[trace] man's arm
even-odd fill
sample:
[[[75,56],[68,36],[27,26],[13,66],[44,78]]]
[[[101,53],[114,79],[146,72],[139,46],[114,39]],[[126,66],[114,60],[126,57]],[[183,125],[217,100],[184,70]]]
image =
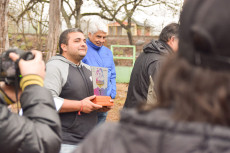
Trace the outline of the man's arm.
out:
[[[56,112],[52,97],[49,91],[46,90],[38,85],[32,85],[32,84],[27,87],[26,86],[24,91],[21,97],[21,105],[24,113],[23,116],[19,116],[16,114],[9,112],[6,106],[1,106],[0,119],[1,120],[0,127],[1,132],[0,136],[1,152],[25,152],[58,153],[60,148],[61,139],[60,132],[60,121],[58,116]]]
[[[156,81],[157,77],[159,74],[160,67],[160,63],[159,61],[155,61],[151,63],[150,64],[148,68],[149,84],[147,96],[146,98],[147,98],[146,100],[147,104],[155,104],[157,103],[156,90]]]
[[[159,75],[159,72],[161,68],[161,62],[159,61],[154,61],[150,63],[148,67],[148,71],[147,69],[148,73],[148,75],[152,77],[154,84],[156,80],[158,75]]]
[[[24,112],[24,116],[19,116],[10,112],[9,111],[6,106],[1,104],[0,119],[1,120],[0,125],[0,142],[1,152],[35,152],[48,153],[50,152],[55,153],[59,152],[61,140],[60,135],[61,127],[59,118],[55,110],[54,105],[53,99],[50,93],[45,88],[41,87],[43,84],[43,78],[45,74],[45,65],[42,60],[42,56],[40,52],[33,52],[35,58],[29,61],[25,61],[21,59],[19,62],[20,71],[23,77],[21,81],[21,88],[24,90],[21,96],[21,105]],[[13,61],[15,61],[18,59],[18,55],[11,53],[10,56]],[[11,91],[14,92],[14,90]]]
[[[90,101],[95,98],[95,96],[91,96],[79,101],[77,100],[72,100],[66,99],[59,97],[60,94],[62,90],[62,88],[67,80],[67,75],[62,75],[60,68],[61,69],[67,71],[62,73],[67,74],[68,74],[68,68],[63,68],[58,67],[55,63],[50,63],[48,62],[46,66],[47,74],[46,72],[45,83],[45,87],[49,89],[51,92],[54,98],[56,108],[60,113],[67,112],[72,112],[81,111],[85,113],[90,113],[90,112],[101,108],[102,106],[95,104],[92,102]]]
[[[72,100],[64,99],[63,106],[62,104],[60,111],[58,112],[71,112],[80,111],[85,113],[89,113],[95,110],[101,109],[103,107],[100,105],[94,104],[94,103],[90,101],[93,100],[95,97],[95,95],[88,97],[80,101],[74,100]]]

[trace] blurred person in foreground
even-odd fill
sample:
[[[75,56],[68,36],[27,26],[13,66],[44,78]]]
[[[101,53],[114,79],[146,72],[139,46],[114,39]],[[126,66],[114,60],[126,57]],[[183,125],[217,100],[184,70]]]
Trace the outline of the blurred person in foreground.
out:
[[[167,56],[171,56],[172,55],[176,52],[178,51],[178,43],[179,41],[178,36],[179,28],[179,24],[175,23],[171,23],[164,27],[161,32],[159,36],[159,40],[153,40],[145,46],[144,47],[143,51],[139,56],[136,61],[131,75],[128,90],[127,97],[124,106],[124,108],[133,108],[137,107],[142,104],[157,103],[157,97],[155,83],[156,85],[156,79],[164,61]]]
[[[5,153],[36,153],[55,153],[59,152],[61,141],[60,135],[61,129],[60,120],[56,111],[53,99],[51,94],[48,90],[43,87],[43,81],[45,74],[45,65],[42,56],[41,52],[36,51],[32,51],[35,58],[27,61],[20,59],[18,54],[14,53],[16,49],[7,50],[7,57],[8,58],[10,57],[9,61],[3,62],[4,58],[6,58],[1,56],[1,74],[4,75],[3,71],[3,67],[7,67],[12,62],[12,66],[7,71],[6,69],[7,73],[15,72],[13,67],[19,66],[22,77],[20,83],[20,89],[16,90],[17,86],[19,86],[19,82],[14,81],[12,78],[5,78],[5,81],[0,82],[1,87],[0,94],[0,148],[0,152]],[[16,103],[18,98],[20,98],[21,107],[23,111],[23,116],[19,116],[18,114],[10,112],[7,107],[8,104]],[[3,77],[1,76],[1,80]]]
[[[157,89],[159,90],[159,103],[154,106],[144,106],[137,109],[131,109],[123,112],[119,123],[106,124],[96,129],[91,133],[88,136],[76,152],[79,153],[108,153],[130,153],[134,152],[149,153],[199,153],[203,152],[216,153],[230,153],[230,69],[230,29],[229,10],[230,0],[192,0],[186,2],[180,18],[181,23],[179,33],[179,51],[177,55],[165,63],[158,79]]]

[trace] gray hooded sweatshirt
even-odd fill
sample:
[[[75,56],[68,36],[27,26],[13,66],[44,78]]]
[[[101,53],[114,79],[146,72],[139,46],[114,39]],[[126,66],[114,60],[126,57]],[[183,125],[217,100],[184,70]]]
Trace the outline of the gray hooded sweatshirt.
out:
[[[64,99],[75,100],[81,100],[94,94],[93,90],[92,77],[92,73],[89,65],[85,64],[81,62],[79,66],[66,59],[66,58],[60,55],[52,57],[47,63],[46,68],[45,87],[50,90],[54,98],[56,104],[62,105],[64,100]],[[62,125],[62,143],[67,144],[76,144],[80,142],[92,128],[96,125],[97,121],[96,111],[89,113],[82,113],[79,116],[77,112],[59,113]]]

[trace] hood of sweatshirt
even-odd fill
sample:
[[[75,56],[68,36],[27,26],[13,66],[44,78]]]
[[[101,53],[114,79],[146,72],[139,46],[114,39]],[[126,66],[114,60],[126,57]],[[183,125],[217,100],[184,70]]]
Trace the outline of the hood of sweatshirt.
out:
[[[60,60],[73,66],[73,67],[77,67],[79,65],[77,65],[74,63],[65,58],[65,57],[61,55],[58,55],[51,57],[47,63],[54,60]],[[80,68],[82,65],[85,65],[81,60],[79,66]]]
[[[152,40],[151,42],[144,46],[143,51],[146,53],[154,53],[164,55],[164,54],[173,53],[172,49],[171,48],[168,44],[163,42],[164,41],[156,40]]]

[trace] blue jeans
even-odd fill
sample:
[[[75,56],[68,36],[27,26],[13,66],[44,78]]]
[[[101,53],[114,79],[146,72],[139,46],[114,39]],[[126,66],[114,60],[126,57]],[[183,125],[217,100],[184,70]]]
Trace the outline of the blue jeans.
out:
[[[76,150],[77,146],[77,145],[63,144],[61,144],[61,149],[59,153],[71,153]]]
[[[98,123],[97,124],[103,123],[107,120],[106,119],[108,112],[99,112],[97,113],[98,119]]]

